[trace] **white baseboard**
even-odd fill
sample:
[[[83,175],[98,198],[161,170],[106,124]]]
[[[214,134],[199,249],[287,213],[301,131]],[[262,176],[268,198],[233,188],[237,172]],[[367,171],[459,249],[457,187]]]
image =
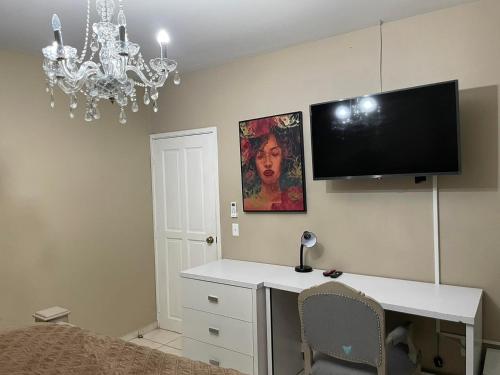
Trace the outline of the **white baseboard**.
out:
[[[121,337],[121,339],[125,341],[129,341],[133,339],[138,337],[138,334],[144,334],[149,332],[157,328],[158,328],[158,322],[156,321],[146,326],[133,331]]]

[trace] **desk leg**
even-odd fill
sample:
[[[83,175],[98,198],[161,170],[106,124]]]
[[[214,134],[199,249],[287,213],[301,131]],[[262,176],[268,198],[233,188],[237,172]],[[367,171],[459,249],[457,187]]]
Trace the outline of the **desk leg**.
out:
[[[475,324],[471,325],[472,324],[466,324],[466,375],[480,375],[480,363],[482,347],[482,301],[481,301],[478,308],[475,319]]]
[[[273,375],[273,358],[272,335],[272,316],[271,293],[271,288],[265,288],[266,300],[266,308],[267,342],[267,369],[268,367],[267,375]]]

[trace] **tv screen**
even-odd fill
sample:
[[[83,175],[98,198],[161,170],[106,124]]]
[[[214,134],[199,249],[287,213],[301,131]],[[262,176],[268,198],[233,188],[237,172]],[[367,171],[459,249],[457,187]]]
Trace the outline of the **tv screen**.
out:
[[[444,174],[459,174],[460,168],[458,98],[458,80],[436,84],[319,104],[311,105],[311,130],[314,179],[350,178],[355,177],[375,177],[387,175],[405,175],[420,176]]]

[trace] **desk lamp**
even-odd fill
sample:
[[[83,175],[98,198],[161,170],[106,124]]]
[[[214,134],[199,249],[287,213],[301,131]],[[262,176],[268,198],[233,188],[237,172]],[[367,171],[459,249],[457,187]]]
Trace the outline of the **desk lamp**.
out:
[[[316,243],[317,242],[317,238],[315,234],[311,232],[307,231],[304,231],[301,238],[300,257],[300,265],[295,267],[295,271],[298,272],[305,273],[310,272],[312,271],[312,267],[305,265],[304,266],[303,257],[303,250],[304,246],[308,248],[309,248],[313,247]]]

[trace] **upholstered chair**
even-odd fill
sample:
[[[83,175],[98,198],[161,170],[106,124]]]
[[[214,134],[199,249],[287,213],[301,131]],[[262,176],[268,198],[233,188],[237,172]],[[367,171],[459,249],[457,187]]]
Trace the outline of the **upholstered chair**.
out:
[[[398,327],[386,337],[385,332],[385,317],[383,308],[373,299],[339,282],[330,282],[304,290],[299,296],[298,306],[301,322],[302,344],[305,361],[305,375],[363,375],[367,374],[388,375],[411,375],[420,374],[419,356],[413,344],[411,337],[411,326],[403,327]]]

